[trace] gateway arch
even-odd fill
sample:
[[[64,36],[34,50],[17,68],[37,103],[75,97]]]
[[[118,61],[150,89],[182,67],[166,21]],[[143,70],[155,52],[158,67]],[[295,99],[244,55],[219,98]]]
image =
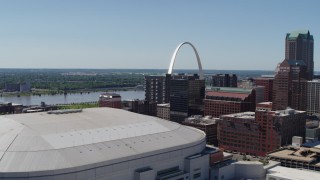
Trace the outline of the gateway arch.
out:
[[[193,49],[196,56],[199,70],[199,77],[200,79],[204,79],[204,77],[201,63],[199,55],[195,47],[189,42],[184,42],[180,44],[179,44],[175,50],[172,56],[170,64],[168,71],[168,74],[171,74],[173,69],[174,63],[178,52],[181,47],[186,44],[191,46]]]

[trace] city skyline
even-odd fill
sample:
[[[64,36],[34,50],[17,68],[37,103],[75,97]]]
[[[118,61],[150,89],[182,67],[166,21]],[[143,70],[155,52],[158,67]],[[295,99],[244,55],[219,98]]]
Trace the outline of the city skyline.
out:
[[[0,4],[0,20],[1,24],[0,33],[0,59],[2,63],[2,68],[75,68],[120,69],[124,68],[133,69],[167,69],[172,55],[176,46],[185,41],[191,42],[197,49],[204,69],[231,70],[274,70],[277,64],[283,61],[285,57],[285,40],[286,34],[296,30],[309,30],[314,37],[314,71],[320,71],[319,56],[319,48],[320,25],[316,23],[320,13],[316,11],[320,2],[309,0],[309,4],[296,1],[240,1],[229,1],[225,2],[211,1],[194,2],[190,1],[146,1],[132,2],[123,0],[119,1],[41,1],[34,0],[26,1],[17,0],[13,1],[3,0]],[[187,46],[180,49],[174,69],[197,69],[196,58],[191,48]]]

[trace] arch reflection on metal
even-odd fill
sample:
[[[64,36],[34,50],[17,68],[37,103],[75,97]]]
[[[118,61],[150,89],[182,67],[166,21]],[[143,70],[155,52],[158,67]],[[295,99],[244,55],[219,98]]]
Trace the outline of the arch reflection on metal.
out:
[[[204,77],[199,55],[195,47],[189,42],[184,42],[180,44],[179,44],[177,48],[175,50],[172,56],[170,64],[168,71],[168,74],[171,74],[173,69],[174,64],[176,56],[178,52],[182,45],[186,44],[190,45],[193,49],[195,53],[197,59],[199,70],[199,75],[200,79],[204,79]]]

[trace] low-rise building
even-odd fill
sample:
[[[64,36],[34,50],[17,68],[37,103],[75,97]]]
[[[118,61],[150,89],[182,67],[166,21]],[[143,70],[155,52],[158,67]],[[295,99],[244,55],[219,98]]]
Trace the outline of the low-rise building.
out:
[[[99,107],[105,107],[116,108],[121,109],[121,96],[119,94],[113,93],[104,93],[100,95],[99,100]]]
[[[304,147],[298,147],[288,146],[290,147],[283,148],[275,151],[268,154],[269,159],[280,162],[281,166],[293,168],[314,170],[316,171],[320,171],[320,150],[319,148],[311,147],[312,148]]]
[[[0,114],[17,114],[22,113],[23,105],[21,104],[10,103],[6,102],[8,103],[0,103]]]
[[[157,117],[168,120],[170,120],[170,104],[168,103],[164,103],[166,104],[157,104]]]
[[[5,91],[10,92],[30,92],[31,90],[31,85],[28,81],[27,83],[5,83]]]
[[[266,171],[263,166],[264,165],[260,162],[246,161],[235,161],[232,160],[220,163],[210,167],[210,179],[213,180],[222,180],[241,179],[247,179],[264,180],[266,175]]]
[[[130,100],[125,103],[127,107],[124,107],[128,110],[132,112],[134,112],[140,114],[148,115],[152,116],[156,116],[157,114],[157,103],[148,101],[135,99],[136,100]]]
[[[194,115],[190,117],[185,119],[181,124],[193,127],[194,127],[203,131],[206,133],[207,143],[216,146],[218,146],[217,135],[217,130],[218,118],[213,118],[210,116],[202,117],[204,116],[198,115]]]
[[[320,138],[320,132],[319,121],[315,120],[313,121],[308,121],[306,124],[306,141],[309,142],[314,142],[319,140]]]

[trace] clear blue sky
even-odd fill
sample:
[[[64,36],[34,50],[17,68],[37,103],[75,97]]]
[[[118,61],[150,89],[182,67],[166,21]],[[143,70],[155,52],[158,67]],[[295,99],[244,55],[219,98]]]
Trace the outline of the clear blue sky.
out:
[[[193,43],[199,52],[204,69],[274,70],[277,64],[284,59],[285,37],[287,32],[303,29],[309,29],[315,40],[314,54],[315,70],[320,71],[320,22],[320,0],[270,0],[266,1],[252,0],[228,0],[224,1],[204,0],[110,0],[0,0],[0,68],[149,68],[164,69],[168,68],[172,54],[179,43],[186,41]],[[186,46],[181,49],[176,60],[175,69],[195,69],[197,65],[194,53],[190,47]]]

